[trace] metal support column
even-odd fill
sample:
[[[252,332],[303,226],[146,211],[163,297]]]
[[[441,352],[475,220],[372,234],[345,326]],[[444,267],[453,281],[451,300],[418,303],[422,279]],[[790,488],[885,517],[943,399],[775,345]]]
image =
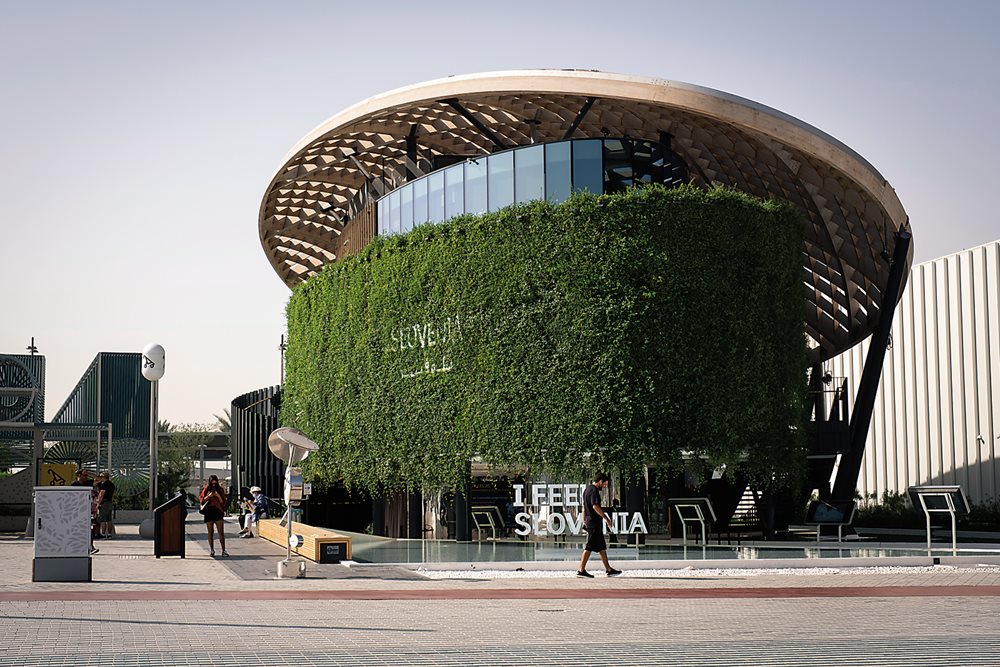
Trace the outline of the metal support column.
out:
[[[456,541],[467,542],[471,540],[470,511],[468,499],[469,486],[467,482],[463,487],[456,489],[455,498]]]
[[[412,539],[420,539],[423,535],[423,501],[421,491],[418,489],[407,494],[407,536]]]
[[[155,380],[150,382],[150,443],[149,454],[150,464],[149,473],[150,477],[149,498],[149,507],[151,512],[156,506],[156,501],[158,494],[158,381]],[[204,479],[202,479],[202,485],[204,485]]]
[[[44,456],[44,431],[36,424],[33,429],[33,452],[30,467],[32,471],[32,476],[31,483],[32,487],[39,485],[39,470],[40,464]],[[34,498],[32,498],[30,517],[25,530],[25,537],[34,537],[35,515],[35,507]]]
[[[386,536],[385,519],[385,500],[381,497],[372,498],[372,531],[374,535],[381,536]]]
[[[912,235],[907,231],[899,231],[896,236],[887,285],[881,305],[882,311],[878,326],[872,336],[850,422],[850,448],[847,453],[842,455],[832,494],[833,499],[853,500],[855,494],[871,420],[896,306],[905,283],[907,258]]]

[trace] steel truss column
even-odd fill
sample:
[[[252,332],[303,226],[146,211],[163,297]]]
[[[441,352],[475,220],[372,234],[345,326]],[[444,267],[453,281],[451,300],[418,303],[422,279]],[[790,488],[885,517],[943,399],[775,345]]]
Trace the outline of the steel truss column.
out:
[[[561,140],[566,140],[570,138],[579,126],[593,105],[597,98],[593,97],[587,97],[585,102],[564,134]]]
[[[900,231],[895,236],[895,243],[887,286],[882,303],[882,312],[877,329],[872,336],[850,422],[850,449],[842,455],[833,490],[832,497],[839,500],[853,500],[855,494],[886,351],[896,308],[904,282],[907,265],[906,260],[911,241],[911,234],[907,231]]]
[[[451,107],[464,118],[494,145],[495,150],[505,150],[511,147],[504,142],[488,127],[478,119],[455,98],[439,100],[440,102],[446,104]]]

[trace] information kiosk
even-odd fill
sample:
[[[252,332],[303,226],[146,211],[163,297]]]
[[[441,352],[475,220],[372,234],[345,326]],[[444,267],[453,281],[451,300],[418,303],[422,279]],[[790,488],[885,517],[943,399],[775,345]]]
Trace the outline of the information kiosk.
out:
[[[950,515],[953,553],[957,551],[957,516],[968,516],[970,507],[961,487],[957,485],[939,485],[937,486],[912,486],[908,488],[908,494],[914,507],[924,513],[926,521],[927,548],[931,549],[931,514],[945,514]]]
[[[697,498],[674,498],[669,500],[668,504],[674,507],[683,526],[682,543],[686,545],[687,529],[688,524],[699,524],[701,532],[701,544],[707,544],[706,533],[706,523],[715,523],[716,517],[710,500],[704,496]]]
[[[837,527],[837,539],[838,543],[842,541],[842,528],[846,525],[850,525],[853,519],[857,503],[853,500],[844,501],[828,500],[815,500],[810,502],[807,512],[806,523],[816,527],[816,538],[818,544],[821,538],[822,527],[828,525]]]

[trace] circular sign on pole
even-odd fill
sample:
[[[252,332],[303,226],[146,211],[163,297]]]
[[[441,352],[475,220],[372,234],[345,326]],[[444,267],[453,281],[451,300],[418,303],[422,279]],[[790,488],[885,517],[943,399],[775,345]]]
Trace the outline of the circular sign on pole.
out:
[[[147,344],[142,352],[142,366],[141,371],[144,378],[150,381],[157,381],[162,378],[164,374],[165,354],[164,348],[158,344]]]
[[[0,354],[0,421],[16,422],[22,419],[29,423],[36,421],[36,401],[39,394],[39,384],[34,375],[27,365],[14,356]]]

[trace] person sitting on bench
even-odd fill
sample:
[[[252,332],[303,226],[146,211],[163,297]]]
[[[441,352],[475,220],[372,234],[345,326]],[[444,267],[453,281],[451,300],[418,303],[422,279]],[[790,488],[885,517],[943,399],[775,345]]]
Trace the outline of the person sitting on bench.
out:
[[[245,522],[244,529],[240,532],[240,536],[246,538],[254,537],[254,526],[258,520],[267,516],[267,498],[263,494],[261,488],[257,486],[253,486],[250,490],[253,497],[252,506],[252,510],[245,515]]]

